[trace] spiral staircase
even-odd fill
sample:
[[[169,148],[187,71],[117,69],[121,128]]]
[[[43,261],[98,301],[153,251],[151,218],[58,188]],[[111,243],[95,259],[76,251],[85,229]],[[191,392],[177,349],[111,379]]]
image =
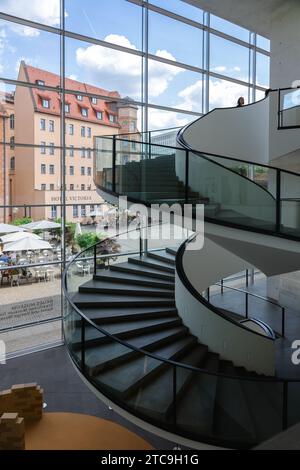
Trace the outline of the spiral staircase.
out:
[[[188,238],[181,245],[150,249],[143,246],[142,240],[136,240],[136,249],[131,253],[121,248],[119,253],[109,251],[105,240],[79,254],[68,266],[64,275],[66,306],[64,317],[64,334],[70,356],[85,381],[110,404],[141,425],[153,431],[195,447],[206,445],[237,449],[252,448],[299,421],[300,397],[300,381],[281,378],[272,373],[263,373],[259,365],[259,354],[271,358],[276,337],[268,332],[251,328],[234,317],[230,311],[214,307],[209,298],[205,297],[186,268],[192,238]],[[201,126],[201,119],[180,130],[173,147],[152,142],[139,135],[132,147],[132,137],[99,137],[95,171],[95,183],[108,200],[124,194],[131,203],[156,204],[203,204],[207,237],[221,245],[231,246],[233,257],[238,255],[239,242],[249,246],[253,235],[257,244],[273,245],[273,251],[282,249],[289,254],[293,267],[299,265],[300,228],[293,209],[284,200],[281,193],[290,180],[290,191],[299,180],[299,175],[265,165],[200,152],[189,143],[191,128]],[[192,315],[205,315],[210,330],[205,343],[203,334],[194,328]],[[232,357],[221,352],[213,336],[226,335],[227,326],[231,333],[220,342],[232,341]],[[201,249],[191,253],[198,263],[202,286],[208,289]],[[258,357],[251,362],[242,359],[242,348],[258,349]],[[87,278],[79,278],[77,262],[87,265],[92,272]],[[271,273],[275,267],[266,266],[265,272]],[[238,234],[239,240],[230,244]],[[212,329],[219,322],[218,331]]]

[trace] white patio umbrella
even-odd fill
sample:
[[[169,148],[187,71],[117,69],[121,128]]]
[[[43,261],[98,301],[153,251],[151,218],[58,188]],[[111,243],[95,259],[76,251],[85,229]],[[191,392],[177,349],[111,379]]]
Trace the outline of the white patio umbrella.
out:
[[[33,230],[48,230],[60,228],[62,226],[58,223],[53,222],[51,221],[45,220],[41,220],[39,221],[33,222],[26,224],[22,226],[24,229]]]
[[[42,238],[37,235],[29,232],[27,232],[23,231],[25,232],[20,232],[10,233],[6,235],[1,236],[0,238],[2,243],[7,243],[16,241],[26,238],[40,239]]]
[[[75,233],[75,237],[78,235],[82,234],[82,231],[80,222],[77,222],[76,224]]]
[[[47,242],[43,240],[40,239],[30,238],[27,237],[13,242],[6,243],[3,248],[3,252],[9,252],[26,251],[31,250],[29,251],[44,250],[52,250],[52,246]]]
[[[18,226],[12,225],[10,224],[0,223],[0,234],[5,234],[19,232],[24,232],[25,230],[25,228]]]
[[[89,215],[91,216],[89,217],[95,217],[102,216],[103,212],[102,214],[102,211],[98,211],[98,210],[96,211],[91,211]]]

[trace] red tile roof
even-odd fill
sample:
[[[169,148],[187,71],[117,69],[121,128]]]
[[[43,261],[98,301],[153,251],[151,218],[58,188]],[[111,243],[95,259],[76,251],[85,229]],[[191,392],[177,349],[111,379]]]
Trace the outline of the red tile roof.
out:
[[[65,88],[71,90],[77,91],[77,94],[65,94],[65,101],[70,107],[70,113],[66,113],[66,117],[90,122],[94,122],[98,124],[107,125],[111,127],[121,127],[116,123],[109,122],[109,114],[116,115],[116,102],[113,98],[121,98],[117,91],[110,91],[67,78],[65,80]],[[36,89],[32,88],[35,105],[37,111],[49,114],[60,115],[61,107],[61,98],[59,94],[53,91]],[[60,87],[60,79],[59,75],[37,68],[31,66],[23,63],[26,73],[27,78],[30,83],[34,83],[41,79],[47,86],[56,87]],[[77,100],[77,95],[80,95],[80,92],[89,93],[97,95],[107,96],[109,98],[105,100],[97,98],[97,105],[93,104],[90,97],[82,96],[82,100]],[[49,99],[49,108],[44,108],[42,105],[42,99]],[[88,108],[88,117],[81,116],[81,108]],[[99,120],[96,115],[97,111],[102,111],[103,120]]]

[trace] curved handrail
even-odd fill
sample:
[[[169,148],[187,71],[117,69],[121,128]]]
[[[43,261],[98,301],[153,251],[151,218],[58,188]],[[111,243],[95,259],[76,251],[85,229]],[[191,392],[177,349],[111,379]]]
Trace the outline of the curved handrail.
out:
[[[176,260],[176,271],[178,275],[180,280],[185,287],[192,295],[196,300],[206,307],[215,314],[238,327],[248,331],[256,335],[266,338],[265,336],[257,332],[249,330],[238,321],[233,320],[235,319],[230,318],[217,307],[212,304],[201,295],[194,287],[188,278],[183,267],[183,256],[187,245],[198,235],[194,234],[186,240],[180,247],[177,253]],[[272,340],[273,339],[269,337],[266,339]]]
[[[276,337],[274,332],[271,327],[264,322],[256,318],[252,317],[252,318],[245,319],[240,321],[241,324],[249,322],[251,322],[255,323],[263,329],[267,334],[266,338],[267,337],[271,337],[274,340],[276,340]]]

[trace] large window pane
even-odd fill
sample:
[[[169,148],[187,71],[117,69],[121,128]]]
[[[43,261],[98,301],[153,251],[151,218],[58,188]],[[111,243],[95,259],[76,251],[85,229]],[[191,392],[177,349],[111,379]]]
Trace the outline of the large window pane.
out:
[[[184,1],[180,0],[152,0],[148,3],[155,5],[184,17],[191,19],[198,22],[202,23],[203,19],[203,12],[201,9],[188,4]]]
[[[102,89],[103,95],[108,91],[115,91],[117,96],[127,96],[141,101],[141,71],[142,61],[141,57],[131,54],[122,52],[108,48],[67,38],[66,41],[66,76],[80,82],[87,83]]]
[[[177,112],[160,110],[152,108],[148,108],[148,115],[149,129],[152,130],[171,128],[177,127],[181,127],[191,122],[197,118],[197,116],[195,116]]]
[[[85,0],[65,0],[67,13],[66,20],[66,29],[77,33],[114,43],[117,39],[125,47],[141,49],[142,43],[142,9],[138,6],[132,4],[124,0],[114,0],[103,5],[103,1]]]
[[[248,87],[244,86],[224,80],[212,78],[210,80],[210,94],[209,98],[210,110],[215,108],[222,107],[232,107],[236,106],[238,101],[239,97],[243,97],[246,105],[248,102]]]
[[[249,81],[249,50],[245,47],[241,46],[212,34],[210,40],[210,49],[211,53],[210,58],[211,63],[210,68],[211,71],[247,82]]]
[[[222,32],[226,34],[237,38],[244,41],[249,42],[249,31],[235,24],[223,19],[213,15],[211,15],[210,18],[210,24],[211,28],[215,29]]]
[[[202,113],[202,100],[203,88],[202,75],[174,66],[158,62],[153,60],[149,60],[149,102],[175,108]]]
[[[268,56],[258,53],[257,54],[257,70],[256,79],[257,85],[267,88],[269,88],[270,82],[270,59]]]
[[[257,36],[257,47],[258,47],[267,51],[270,52],[270,40],[262,36],[258,35]]]
[[[184,63],[202,68],[202,50],[203,34],[202,30],[198,29],[156,13],[149,11],[149,52],[156,55],[172,60]]]
[[[33,0],[29,2],[26,0],[10,1],[12,0],[2,0],[0,6],[0,11],[7,14],[40,23],[55,27],[60,27],[60,0],[49,0],[41,2],[37,0]],[[22,36],[32,36],[36,35],[36,31],[29,27],[15,24],[11,24],[11,28],[13,29]]]
[[[19,79],[23,81],[31,81],[30,73],[28,79],[20,69],[21,60],[29,66],[33,66],[45,70],[55,73],[59,73],[60,69],[60,39],[58,35],[31,28],[31,34],[23,34],[22,30],[16,29],[14,24],[6,21],[0,20],[0,47],[0,73],[2,77],[14,79]]]

